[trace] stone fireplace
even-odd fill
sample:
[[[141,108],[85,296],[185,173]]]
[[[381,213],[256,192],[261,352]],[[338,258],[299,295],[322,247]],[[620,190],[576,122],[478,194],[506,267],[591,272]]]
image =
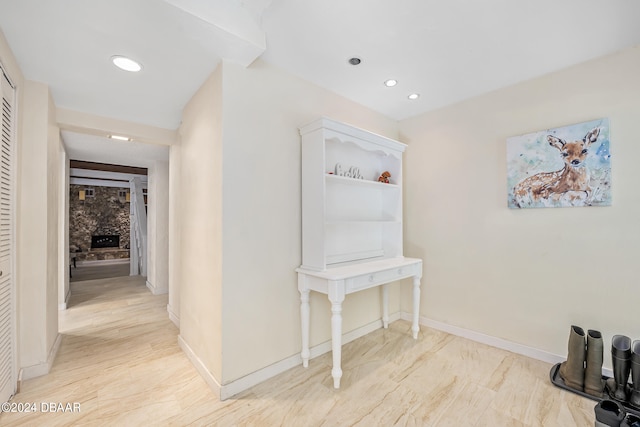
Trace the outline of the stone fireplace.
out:
[[[130,206],[128,202],[119,196],[119,188],[92,186],[91,191],[87,192],[88,186],[70,185],[69,240],[70,252],[74,253],[78,262],[129,259],[130,219]],[[84,191],[85,198],[81,199],[79,195],[79,191]]]

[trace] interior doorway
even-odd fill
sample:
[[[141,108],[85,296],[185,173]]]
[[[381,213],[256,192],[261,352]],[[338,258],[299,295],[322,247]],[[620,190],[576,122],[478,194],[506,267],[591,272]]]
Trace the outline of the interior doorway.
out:
[[[142,257],[146,257],[146,249],[141,242],[136,241],[146,230],[137,230],[140,221],[135,221],[136,215],[146,216],[148,177],[147,168],[83,161],[71,160],[69,171],[69,226],[70,282],[82,281],[141,274],[141,270],[131,265],[131,260],[138,262]],[[137,191],[136,185],[141,185],[142,197],[132,197],[132,193]],[[133,205],[143,202],[146,206],[139,210]],[[146,224],[146,218],[141,218],[143,224]]]

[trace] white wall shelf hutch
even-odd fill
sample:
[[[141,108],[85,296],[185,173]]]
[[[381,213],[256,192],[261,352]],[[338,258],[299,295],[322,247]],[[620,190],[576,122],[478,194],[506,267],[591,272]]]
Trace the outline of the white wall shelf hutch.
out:
[[[409,277],[413,278],[413,337],[417,338],[419,328],[418,324],[422,260],[403,257],[402,196],[402,157],[406,144],[327,118],[321,118],[301,128],[302,146],[302,264],[298,269],[298,288],[301,296],[302,358],[304,367],[309,365],[309,291],[316,291],[327,295],[332,305],[332,342],[334,387],[339,389],[341,376],[342,302],[347,294],[382,285],[383,310],[382,319],[385,329],[388,324],[388,283]],[[389,183],[379,182],[378,177],[385,171],[390,173]]]

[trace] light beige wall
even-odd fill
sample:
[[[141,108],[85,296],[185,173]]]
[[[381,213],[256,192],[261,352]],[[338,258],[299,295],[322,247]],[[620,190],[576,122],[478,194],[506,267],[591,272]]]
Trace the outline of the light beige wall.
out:
[[[168,161],[155,161],[148,171],[149,186],[148,207],[148,220],[147,227],[148,231],[147,276],[147,285],[154,294],[168,293],[168,237],[169,191],[169,166]]]
[[[58,214],[59,138],[55,123],[55,113],[47,85],[37,82],[23,81],[22,115],[18,153],[18,178],[20,199],[17,211],[17,254],[18,278],[19,360],[19,366],[31,373],[40,373],[45,367],[57,335],[58,247]]]
[[[602,331],[607,341],[618,332],[640,340],[640,324],[637,320],[640,270],[640,194],[636,177],[640,150],[638,126],[640,114],[640,48],[635,48],[400,122],[401,140],[409,144],[405,164],[405,254],[425,259],[421,311],[424,317],[518,343],[559,355],[565,355],[569,328],[573,324]],[[611,135],[613,207],[512,210],[506,207],[506,137],[601,118],[610,118]],[[410,311],[409,296],[403,293],[403,310]]]
[[[221,311],[222,297],[222,173],[222,68],[218,67],[184,108],[182,123],[179,129],[181,144],[179,160],[180,178],[179,182],[180,204],[178,210],[180,225],[180,250],[178,254],[180,269],[180,336],[193,351],[208,371],[219,381],[222,373],[222,315]]]
[[[389,137],[397,137],[397,123],[357,104],[258,60],[247,68],[224,61],[224,99],[223,214],[224,222],[223,245],[223,368],[222,383],[226,384],[252,372],[299,353],[301,347],[299,299],[295,269],[301,262],[301,163],[299,127],[325,115]],[[378,288],[348,296],[344,301],[344,333],[380,319],[381,305]],[[330,307],[325,295],[311,294],[311,346],[330,340]],[[391,303],[391,314],[400,310],[395,286]],[[187,305],[182,304],[183,319]]]
[[[47,86],[48,115],[47,120],[46,159],[47,168],[46,173],[46,224],[47,228],[46,259],[47,266],[46,281],[46,335],[48,356],[58,335],[58,306],[59,272],[65,268],[59,261],[59,218],[60,214],[59,201],[61,197],[60,188],[61,162],[60,157],[61,143],[60,132],[56,124],[56,108]]]
[[[167,310],[172,321],[180,328],[180,283],[182,271],[181,266],[181,222],[180,218],[181,194],[181,185],[180,180],[181,174],[180,145],[177,143],[170,147],[169,158],[169,201],[168,222],[169,226],[168,231],[168,305]]]
[[[58,201],[59,211],[58,225],[59,245],[58,261],[61,267],[58,272],[58,293],[57,298],[58,306],[58,310],[62,310],[66,309],[67,297],[69,293],[70,263],[69,252],[69,179],[70,161],[63,144],[59,144],[60,167],[58,191],[60,196]]]

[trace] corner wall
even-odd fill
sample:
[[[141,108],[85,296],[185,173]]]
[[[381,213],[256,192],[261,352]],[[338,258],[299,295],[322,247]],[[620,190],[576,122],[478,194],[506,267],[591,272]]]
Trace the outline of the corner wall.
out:
[[[148,275],[147,280],[147,286],[154,295],[168,293],[169,289],[168,249],[169,241],[169,161],[155,161],[153,165],[149,170],[148,194],[148,214],[147,233],[148,237],[147,268]]]
[[[393,138],[397,137],[397,122],[258,60],[247,68],[225,60],[186,105],[180,130],[181,145],[171,149],[170,186],[178,191],[172,191],[171,236],[171,261],[178,269],[171,269],[170,314],[176,298],[179,302],[180,344],[204,378],[224,399],[295,364],[301,349],[299,299],[295,269],[301,264],[301,168],[299,127],[325,115]],[[344,304],[343,330],[346,334],[380,321],[381,301],[379,288],[348,296]],[[330,340],[330,307],[326,296],[313,293],[311,300],[311,346],[317,346]],[[390,294],[390,313],[400,313],[399,289],[393,285]],[[180,299],[171,295],[177,287]]]
[[[222,123],[222,67],[218,66],[216,70],[203,84],[184,109],[182,123],[179,129],[181,142],[178,168],[180,176],[177,192],[180,202],[174,222],[179,218],[179,264],[180,344],[203,376],[214,389],[222,375],[222,232],[222,178],[223,174]],[[176,158],[172,147],[172,161]]]
[[[19,329],[18,337],[19,367],[23,369],[23,378],[26,379],[44,374],[49,371],[59,344],[58,327],[58,248],[59,183],[60,171],[60,140],[55,118],[55,109],[47,85],[38,82],[24,81],[21,113],[22,117],[18,131],[20,135],[18,150],[18,192],[20,196],[17,211],[17,263],[19,276],[17,284],[18,294],[17,310]]]
[[[640,114],[640,48],[634,48],[400,122],[401,140],[409,144],[405,161],[405,254],[425,259],[421,308],[421,315],[429,319],[499,338],[558,355],[565,355],[570,324],[599,330],[604,334],[606,346],[614,334],[624,334],[640,340],[640,324],[634,319],[637,312],[640,242],[640,195],[635,177],[640,150],[637,125]],[[507,209],[506,166],[506,137],[601,118],[610,118],[611,136],[613,205],[608,208]],[[411,312],[410,294],[403,293],[403,310]],[[605,365],[610,364],[610,357],[605,357]]]

